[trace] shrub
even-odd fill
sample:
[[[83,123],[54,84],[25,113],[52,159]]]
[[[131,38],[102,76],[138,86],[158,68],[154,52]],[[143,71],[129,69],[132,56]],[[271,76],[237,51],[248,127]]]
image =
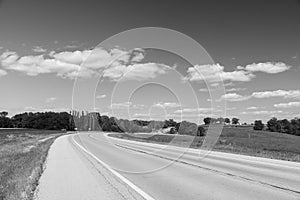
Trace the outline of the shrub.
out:
[[[196,136],[197,134],[198,128],[197,124],[185,121],[184,121],[182,122],[181,122],[178,132],[179,134],[184,135],[191,135]]]
[[[198,125],[197,136],[205,136],[206,129],[205,131],[204,127],[200,126],[199,126]]]
[[[254,122],[254,126],[253,129],[256,130],[263,130],[264,126],[264,125],[261,120],[257,120]]]

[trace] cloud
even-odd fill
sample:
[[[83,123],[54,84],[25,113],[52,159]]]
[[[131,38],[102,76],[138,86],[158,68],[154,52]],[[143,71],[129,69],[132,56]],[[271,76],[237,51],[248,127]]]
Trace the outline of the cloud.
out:
[[[219,64],[215,64],[211,65],[196,65],[193,67],[188,68],[188,72],[187,70],[188,76],[185,78],[191,81],[198,81],[203,80],[211,82],[216,82],[229,80],[230,81],[240,81],[244,82],[249,81],[253,78],[256,76],[255,75],[249,72],[242,70],[227,72],[224,71],[224,67]]]
[[[126,66],[124,65],[119,65],[109,68],[108,68],[103,72],[103,76],[108,78],[112,80],[112,81],[127,80],[127,79],[134,80],[145,80],[154,78],[160,75],[165,74],[168,69],[170,69],[170,67],[166,65],[162,64],[152,63],[140,63],[138,64],[134,64]]]
[[[274,104],[274,107],[279,108],[287,108],[300,107],[300,102],[291,102],[287,103],[284,103]]]
[[[274,91],[270,91],[254,92],[250,95],[242,95],[235,93],[228,93],[224,95],[222,95],[220,99],[218,101],[224,100],[231,101],[242,101],[247,100],[253,98],[257,98],[261,99],[263,98],[278,97],[282,97],[286,99],[290,98],[299,99],[300,99],[300,90],[278,90]]]
[[[34,112],[38,110],[34,107],[30,106],[26,107],[24,109],[25,112]]]
[[[153,106],[157,107],[170,108],[176,108],[181,107],[181,104],[174,102],[163,102],[165,103],[160,102],[153,105]]]
[[[35,46],[33,49],[34,52],[39,53],[45,53],[47,50],[39,46]]]
[[[206,113],[212,112],[212,108],[185,108],[183,109],[174,111],[174,113],[180,114],[185,113],[197,113],[201,112]]]
[[[238,66],[237,69],[242,70],[244,70],[252,72],[263,72],[267,73],[274,74],[286,71],[290,69],[292,67],[285,64],[286,63],[278,62],[266,62],[264,63],[255,63],[247,65],[244,67]]]
[[[199,92],[207,92],[211,91],[207,88],[203,88],[199,89]]]
[[[278,90],[274,91],[270,91],[256,92],[252,93],[252,95],[251,96],[255,98],[263,98],[276,97],[291,98],[295,98],[299,99],[300,97],[300,90]]]
[[[247,100],[252,97],[248,96],[244,96],[236,93],[227,93],[229,94],[225,94],[221,96],[220,100],[224,100],[233,102],[236,101],[242,101]]]
[[[56,101],[58,99],[55,97],[51,97],[46,99],[46,103],[52,103]]]
[[[255,115],[267,115],[282,114],[288,114],[280,110],[278,111],[271,111],[263,110],[261,111],[245,111],[240,114],[246,115],[250,115],[248,114]]]
[[[225,88],[226,92],[230,92],[239,91],[246,90],[246,88],[229,88],[231,89],[226,89]]]
[[[96,99],[102,99],[106,97],[106,95],[104,94],[102,95],[98,95],[97,94]]]
[[[253,107],[248,107],[247,110],[257,110],[258,108],[259,107],[251,106]]]
[[[193,67],[188,68],[187,75],[186,79],[192,81],[201,81],[201,80],[205,81],[214,82],[227,81],[232,81],[247,82],[252,80],[255,76],[254,72],[263,72],[267,73],[272,74],[283,72],[290,69],[292,67],[280,62],[266,62],[262,63],[255,63],[244,66],[237,66],[237,70],[229,72],[224,71],[224,67],[219,64],[196,65]]]
[[[110,107],[110,109],[125,109],[129,108],[132,104],[132,102],[123,102],[119,103],[112,103]]]
[[[143,50],[139,49],[135,49],[132,51],[127,51],[115,48],[115,49],[106,50],[102,48],[98,47],[93,50],[73,51],[56,52],[52,51],[46,56],[44,55],[38,55],[20,56],[15,52],[8,51],[3,53],[0,57],[0,62],[3,67],[8,70],[21,72],[26,74],[30,76],[35,76],[41,74],[48,74],[50,73],[55,74],[60,77],[73,79],[77,77],[90,77],[94,75],[98,75],[102,69],[108,68],[111,63],[113,67],[120,65],[124,65],[134,63],[136,63],[144,58],[144,54]]]
[[[3,76],[7,75],[7,72],[4,70],[0,69],[0,77]]]

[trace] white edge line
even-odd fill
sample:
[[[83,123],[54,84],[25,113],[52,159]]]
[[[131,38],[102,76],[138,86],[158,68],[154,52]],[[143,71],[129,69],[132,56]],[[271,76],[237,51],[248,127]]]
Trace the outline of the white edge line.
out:
[[[83,146],[76,142],[76,139],[75,141],[74,136],[72,136],[72,139],[77,146],[81,148],[84,152],[88,154],[96,160],[108,170],[117,177],[125,183],[140,195],[145,199],[148,200],[155,200],[154,198],[149,195],[137,186],[120,174],[113,169],[108,165],[102,161],[97,157],[86,149]]]

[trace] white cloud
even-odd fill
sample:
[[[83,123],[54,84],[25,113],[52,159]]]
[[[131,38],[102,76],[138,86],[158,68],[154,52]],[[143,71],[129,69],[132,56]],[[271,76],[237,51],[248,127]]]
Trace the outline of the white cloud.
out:
[[[251,97],[249,96],[245,96],[235,93],[227,93],[229,94],[225,94],[221,96],[220,100],[233,101],[231,102],[236,101],[242,101],[247,100]]]
[[[253,111],[247,112],[245,111],[240,114],[250,115],[248,114],[257,115],[266,115],[281,114],[287,114],[280,110],[278,111],[272,111],[262,110],[260,111]]]
[[[274,104],[274,107],[279,108],[287,108],[300,107],[300,102],[291,102],[287,103],[284,103]]]
[[[203,88],[199,89],[199,92],[207,92],[211,91],[207,88]]]
[[[0,69],[0,77],[3,76],[7,75],[7,72],[4,70]]]
[[[148,113],[144,114],[146,113],[136,113],[135,112],[134,117],[149,118],[150,118],[150,114]]]
[[[131,107],[134,109],[144,109],[146,106],[142,104],[133,104]]]
[[[66,63],[53,59],[45,59],[43,55],[33,56],[27,56],[19,57],[19,55],[15,52],[5,52],[0,56],[0,60],[2,65],[4,68],[9,70],[22,72],[28,74],[26,75],[35,76],[39,74],[51,73],[55,73],[59,76],[68,76],[68,73],[71,73],[80,69],[80,66],[72,64]]]
[[[58,99],[55,97],[51,97],[46,99],[46,103],[52,103],[56,101]]]
[[[258,108],[259,107],[251,106],[253,107],[248,107],[247,110],[257,110]]]
[[[34,52],[39,53],[45,53],[47,50],[39,46],[35,46],[33,49]]]
[[[162,64],[152,63],[142,63],[138,64],[134,64],[126,66],[124,65],[118,65],[104,70],[103,76],[108,78],[114,81],[117,81],[122,79],[141,80],[145,80],[157,77],[158,75],[165,74],[168,69],[170,69],[170,67],[166,65]]]
[[[170,108],[176,108],[181,107],[181,104],[174,102],[166,102],[162,103],[164,102],[160,102],[155,104],[152,106],[159,107],[168,108],[166,107]]]
[[[264,98],[275,97],[292,98],[300,98],[300,90],[278,90],[274,91],[268,91],[256,92],[252,93],[252,95],[250,96],[257,98]]]
[[[129,108],[132,104],[132,102],[123,102],[119,103],[112,103],[110,107],[112,109],[125,109]]]
[[[203,80],[212,82],[227,81],[225,80],[234,81],[243,81],[241,82],[249,81],[256,76],[251,73],[243,70],[228,72],[224,72],[224,67],[219,64],[215,64],[211,65],[207,64],[209,65],[196,65],[193,67],[188,68],[188,74],[187,79],[191,81],[196,81]]]
[[[30,106],[26,107],[24,109],[25,112],[34,112],[38,110],[34,107]]]
[[[226,89],[225,88],[226,92],[230,92],[239,91],[246,90],[246,88],[228,88],[230,89]]]
[[[235,93],[229,93],[222,95],[220,99],[217,101],[225,100],[234,102],[235,101],[242,101],[247,100],[253,98],[258,98],[262,99],[263,98],[278,97],[282,97],[286,99],[290,98],[299,99],[300,99],[300,90],[278,90],[274,91],[270,91],[254,92],[250,95],[242,95]]]
[[[264,63],[255,63],[247,65],[244,67],[238,66],[237,69],[242,70],[244,70],[252,72],[263,72],[267,73],[274,74],[286,71],[290,69],[292,67],[285,64],[286,63],[278,62],[266,62]]]
[[[101,68],[105,68],[112,64],[112,66],[130,64],[131,62],[135,63],[142,60],[144,58],[144,54],[143,50],[139,49],[135,49],[131,52],[117,49],[106,50],[102,48],[95,48],[94,50],[72,51],[74,52],[66,51],[57,53],[57,52],[52,51],[49,53],[47,58],[43,55],[38,55],[20,56],[15,52],[4,52],[0,57],[0,62],[3,67],[8,70],[17,71],[22,72],[28,75],[33,76],[40,74],[52,73],[64,78],[76,78],[77,76],[82,77],[90,77],[98,74]]]
[[[212,112],[212,108],[185,108],[183,109],[174,111],[174,113],[180,114],[183,113],[197,113],[201,112],[206,113]]]
[[[96,98],[98,99],[102,99],[106,97],[106,95],[104,94],[102,95],[97,95]]]
[[[252,73],[255,72],[263,72],[273,74],[283,72],[291,68],[292,67],[285,64],[286,63],[278,62],[266,62],[264,63],[255,63],[244,66],[239,66],[238,65],[237,70],[229,72],[224,72],[224,67],[219,64],[196,65],[194,67],[190,67],[187,72],[188,72],[188,76],[184,79],[187,79],[191,81],[199,81],[203,80],[211,82],[230,81],[235,81],[246,82],[252,80],[256,76]]]

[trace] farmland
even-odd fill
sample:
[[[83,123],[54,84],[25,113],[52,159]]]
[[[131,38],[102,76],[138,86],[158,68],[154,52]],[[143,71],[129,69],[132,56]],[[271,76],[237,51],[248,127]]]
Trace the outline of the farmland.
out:
[[[243,127],[225,126],[217,143],[212,150],[217,151],[262,157],[277,159],[300,162],[300,137],[286,134],[266,131],[256,131],[249,127]],[[144,142],[164,144],[169,144],[172,140],[172,145],[181,146],[186,146],[193,137],[193,141],[190,145],[191,148],[200,148],[203,142],[204,137],[197,137],[184,135],[178,136],[182,139],[177,139],[175,143],[172,139],[176,136],[168,134],[154,134],[142,137],[144,134],[109,134],[109,136],[132,140]]]
[[[13,200],[32,199],[34,190],[35,190],[39,178],[43,170],[43,164],[46,158],[50,146],[56,138],[63,134],[63,132],[59,131],[36,130],[26,129],[0,129],[0,200]]]

